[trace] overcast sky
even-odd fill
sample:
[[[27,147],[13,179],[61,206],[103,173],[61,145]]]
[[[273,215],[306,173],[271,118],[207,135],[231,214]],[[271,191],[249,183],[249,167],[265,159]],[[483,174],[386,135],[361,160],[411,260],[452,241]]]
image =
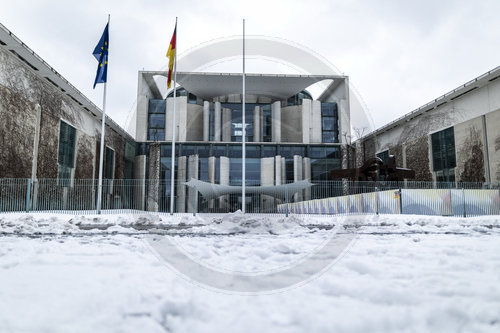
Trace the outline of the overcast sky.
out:
[[[122,0],[117,1],[1,0],[0,22],[10,30],[97,105],[102,106],[102,84],[92,90],[97,62],[91,54],[106,24],[107,14],[111,14],[110,39],[110,66],[108,76],[108,114],[122,126],[135,106],[138,70],[157,70],[166,66],[165,54],[172,34],[176,16],[179,16],[178,54],[209,40],[241,34],[241,19],[246,18],[246,34],[278,37],[295,42],[319,53],[350,78],[351,83],[362,97],[377,128],[474,78],[500,65],[500,1],[467,1],[427,0],[411,1],[385,0],[369,1],[355,0],[291,1],[256,0],[250,1],[222,0],[144,1]]]

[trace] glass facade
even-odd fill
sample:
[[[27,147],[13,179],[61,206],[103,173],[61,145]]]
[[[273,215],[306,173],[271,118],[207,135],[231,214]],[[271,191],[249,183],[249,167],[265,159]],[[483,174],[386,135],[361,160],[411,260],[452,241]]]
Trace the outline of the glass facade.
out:
[[[287,99],[287,106],[300,105],[302,104],[302,100],[304,99],[308,99],[312,100],[313,99],[309,92],[308,92],[305,90],[304,90],[299,93]]]
[[[188,97],[187,102],[190,104],[197,104],[198,100],[197,96],[193,94],[188,92],[185,88],[180,87],[175,90],[176,92],[176,97],[186,96]],[[174,91],[172,90],[167,96],[168,98],[173,97]]]
[[[221,106],[223,108],[227,108],[231,109],[231,141],[236,142],[242,142],[243,125],[242,122],[242,103],[222,103]],[[245,103],[245,109],[246,141],[249,142],[253,141],[253,113],[255,106],[258,106],[260,104],[249,103]]]
[[[389,150],[386,150],[382,152],[376,154],[377,157],[381,159],[384,164],[388,164],[387,163],[389,156]]]
[[[273,157],[279,155],[285,159],[285,178],[287,182],[294,182],[293,156],[298,155],[304,157],[309,157],[311,162],[311,176],[312,180],[330,180],[329,172],[334,169],[339,169],[341,164],[340,148],[336,146],[310,145],[285,145],[275,144],[271,145],[255,144],[250,143],[246,145],[246,175],[248,185],[260,185],[260,168],[261,158],[268,157]],[[241,164],[242,146],[239,144],[217,143],[202,143],[192,144],[178,143],[176,146],[176,156],[185,156],[198,155],[199,159],[199,179],[209,181],[208,164],[208,158],[212,156],[216,158],[215,165],[215,175],[217,184],[220,178],[220,157],[224,156],[229,158],[230,168],[230,172],[229,176],[231,185],[241,185]],[[170,164],[164,164],[170,161],[171,151],[171,145],[167,143],[161,145],[162,167],[162,179],[170,180],[169,176]]]
[[[451,127],[431,135],[431,141],[432,155],[433,169],[436,173],[436,181],[455,182],[455,173],[456,161],[455,148],[454,131],[453,127]]]
[[[338,143],[339,141],[338,113],[337,103],[333,102],[334,103],[321,103],[321,108],[322,130],[322,142],[327,143]]]
[[[272,122],[271,105],[267,104],[268,105],[262,105],[262,126],[263,142],[272,142]]]
[[[154,99],[149,100],[148,113],[148,127],[147,140],[158,141],[163,141],[165,140],[166,100],[160,99],[158,100]]]

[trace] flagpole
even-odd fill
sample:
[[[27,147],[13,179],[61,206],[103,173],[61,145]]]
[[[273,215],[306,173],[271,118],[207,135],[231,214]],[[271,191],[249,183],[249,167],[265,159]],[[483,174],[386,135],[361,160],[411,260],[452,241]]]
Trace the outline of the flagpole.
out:
[[[101,214],[102,192],[103,162],[104,148],[105,128],[106,106],[107,84],[107,80],[104,82],[103,101],[102,118],[100,150],[99,169],[98,187],[97,208],[97,214]],[[107,66],[106,72],[109,67],[109,52],[108,50],[106,61],[107,60]],[[109,30],[110,16],[108,13],[108,36],[109,34]]]
[[[174,211],[174,182],[175,160],[175,138],[176,116],[176,77],[177,69],[176,71],[177,63],[177,18],[176,16],[175,33],[175,43],[174,66],[174,92],[173,105],[172,126],[171,159],[171,168],[170,172],[171,174],[170,205],[170,215],[173,215]]]
[[[245,213],[246,209],[246,124],[245,117],[246,113],[245,100],[245,19],[243,19],[243,64],[242,87],[242,213]]]

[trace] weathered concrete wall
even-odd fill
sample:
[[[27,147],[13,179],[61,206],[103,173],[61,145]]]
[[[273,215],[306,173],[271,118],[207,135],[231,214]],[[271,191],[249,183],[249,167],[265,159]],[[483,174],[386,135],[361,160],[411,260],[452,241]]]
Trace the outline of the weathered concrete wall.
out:
[[[454,127],[456,158],[457,166],[455,172],[456,181],[464,182],[482,182],[486,181],[484,151],[484,133],[482,127],[482,118],[479,117],[472,120],[459,124]]]
[[[187,127],[186,140],[191,141],[203,141],[203,106],[195,104],[187,104]],[[171,138],[166,138],[167,140],[171,140]]]
[[[60,120],[63,120],[77,129],[77,139],[75,156],[76,160],[74,174],[75,178],[92,178],[98,176],[98,149],[97,145],[100,139],[101,121],[85,110],[62,91],[30,68],[7,50],[0,48],[0,120],[0,177],[18,177],[27,178],[31,176],[36,124],[36,105],[40,106],[41,111],[40,120],[40,131],[37,164],[37,178],[58,178],[58,153]],[[115,178],[123,178],[125,141],[128,140],[107,126],[106,131],[105,144],[115,150]]]
[[[489,163],[490,169],[491,180],[494,182],[500,182],[500,118],[500,110],[486,114],[485,118],[488,146]]]
[[[428,136],[424,136],[416,140],[406,143],[406,167],[415,170],[415,180],[422,181],[432,181],[433,178],[430,166],[430,155],[429,140]]]
[[[281,142],[293,142],[302,143],[302,105],[297,105],[293,106],[281,107]]]
[[[0,85],[0,178],[27,178],[31,177],[31,170],[33,154],[33,146],[36,121],[36,116],[35,105],[19,93]]]

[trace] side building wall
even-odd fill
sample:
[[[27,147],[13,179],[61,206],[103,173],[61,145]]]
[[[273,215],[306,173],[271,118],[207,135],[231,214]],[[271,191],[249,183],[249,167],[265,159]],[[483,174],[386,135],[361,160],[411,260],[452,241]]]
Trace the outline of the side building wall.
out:
[[[390,154],[395,155],[397,166],[409,168],[416,171],[416,181],[431,181],[436,180],[436,174],[433,170],[431,139],[432,134],[448,128],[453,127],[456,164],[454,172],[456,182],[500,182],[500,129],[500,82],[493,81],[487,85],[432,109],[425,113],[406,120],[403,125],[395,126],[389,130],[366,137],[356,144],[358,151],[356,164],[360,165],[369,158],[374,157],[378,153],[388,150]]]
[[[98,177],[98,163],[101,126],[100,119],[89,111],[85,110],[62,91],[29,67],[6,49],[0,47],[0,120],[0,178],[58,178],[58,156],[60,121],[62,120],[76,128],[75,165],[73,172],[74,178],[81,179],[90,179]],[[123,137],[107,125],[105,144],[115,151],[115,161],[114,178],[124,178],[125,144],[133,138]]]

